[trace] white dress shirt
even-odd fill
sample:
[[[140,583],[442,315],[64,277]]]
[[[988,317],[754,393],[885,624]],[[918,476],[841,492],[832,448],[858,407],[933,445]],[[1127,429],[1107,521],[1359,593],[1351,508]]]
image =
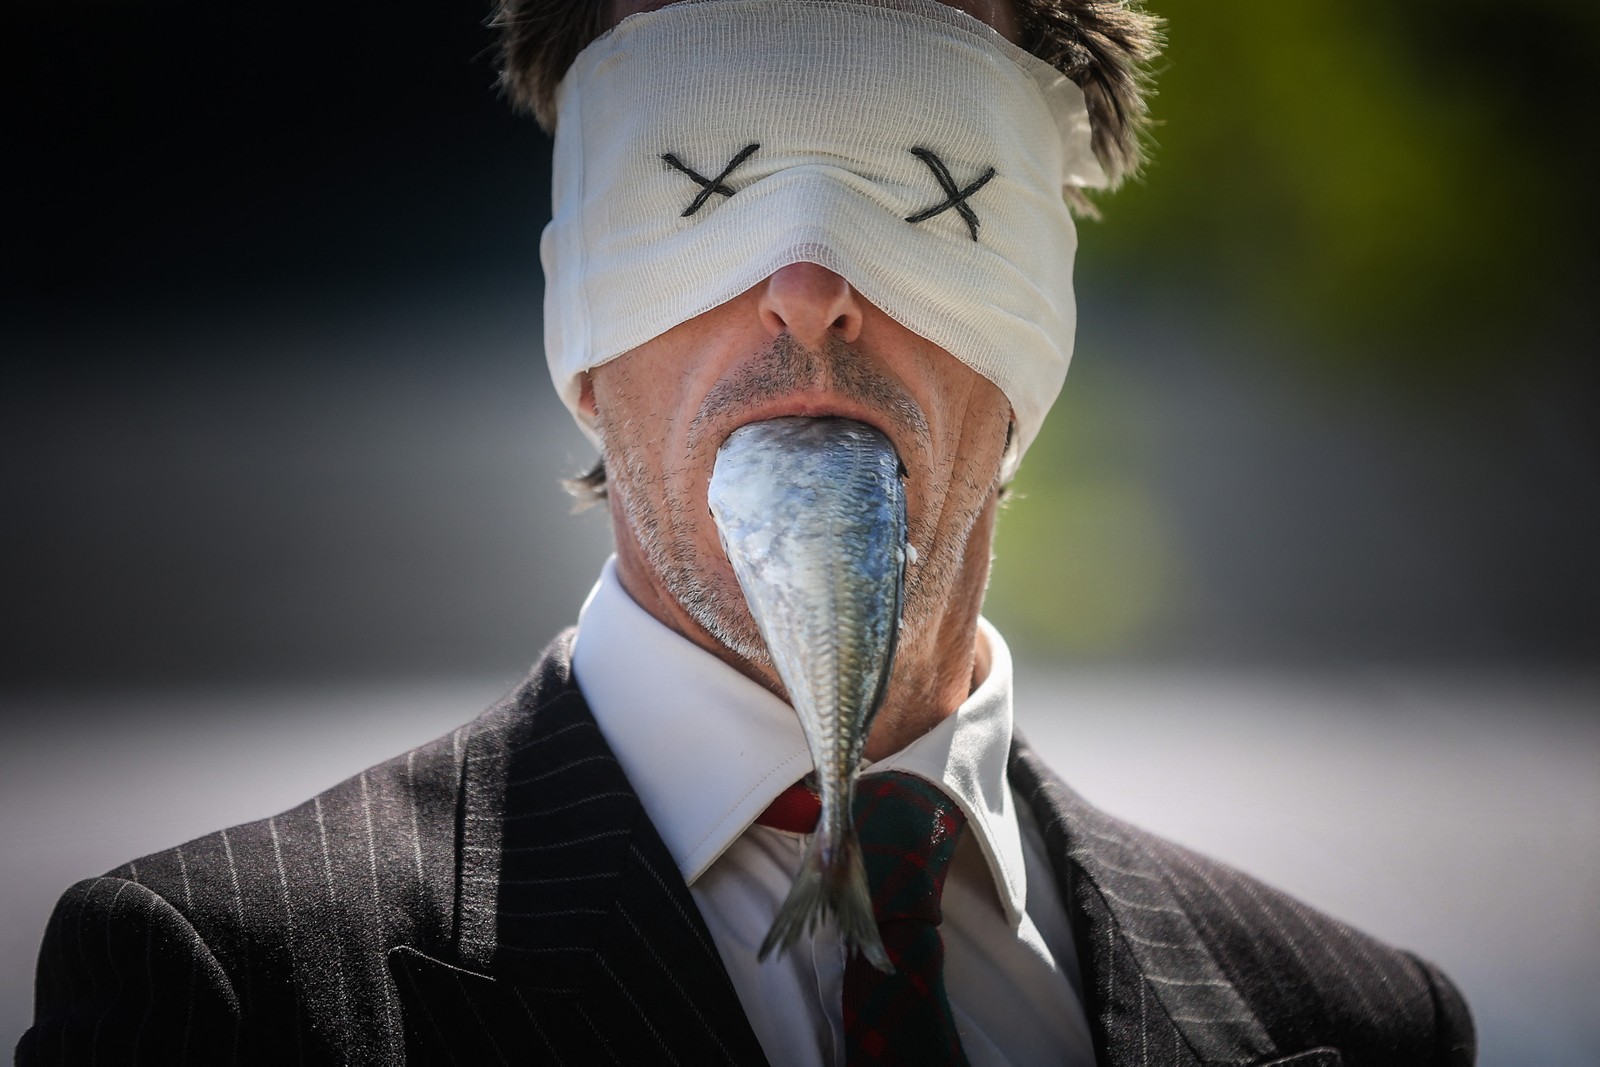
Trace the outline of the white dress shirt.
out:
[[[653,618],[627,596],[611,560],[582,609],[573,660],[576,683],[690,888],[762,1047],[774,1067],[821,1067],[844,1062],[842,1003],[845,948],[831,923],[760,964],[755,955],[798,870],[805,837],[753,823],[774,798],[813,769],[799,720],[784,701]],[[941,932],[946,948],[945,980],[954,1017],[971,1066],[1094,1063],[1071,934],[1039,832],[1008,784],[1006,767],[1012,729],[1011,656],[996,630],[980,619],[980,641],[987,642],[989,670],[965,703],[926,735],[862,772],[897,770],[927,779],[956,801],[969,820],[944,888]]]

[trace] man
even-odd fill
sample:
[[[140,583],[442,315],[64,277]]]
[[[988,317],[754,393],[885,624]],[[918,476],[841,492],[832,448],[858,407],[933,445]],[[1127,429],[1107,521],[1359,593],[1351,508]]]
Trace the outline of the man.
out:
[[[554,220],[545,236],[547,352],[558,388],[606,461],[587,484],[608,497],[618,549],[571,633],[556,639],[524,686],[476,721],[275,817],[199,839],[73,887],[58,906],[41,953],[36,1023],[19,1046],[19,1063],[916,1062],[928,1018],[949,1029],[938,1060],[977,1063],[1461,1064],[1474,1058],[1467,1008],[1445,976],[1239,874],[1096,812],[1050,774],[1011,730],[1011,662],[1003,641],[979,616],[998,498],[1060,386],[1071,344],[1072,223],[1063,202],[1112,184],[1138,162],[1139,66],[1153,55],[1153,21],[1128,7],[1035,0],[935,4],[932,0],[713,0],[655,11],[507,0],[508,84],[557,134]],[[798,867],[807,821],[793,821],[794,784],[811,769],[805,743],[707,515],[706,487],[717,448],[737,426],[783,415],[843,415],[881,429],[904,463],[910,548],[899,655],[867,744],[863,783],[910,783],[944,814],[947,869],[917,901],[939,924],[931,967],[896,954],[896,973],[927,978],[915,1005],[892,997],[868,1023],[863,967],[826,923],[766,962],[756,952]]]

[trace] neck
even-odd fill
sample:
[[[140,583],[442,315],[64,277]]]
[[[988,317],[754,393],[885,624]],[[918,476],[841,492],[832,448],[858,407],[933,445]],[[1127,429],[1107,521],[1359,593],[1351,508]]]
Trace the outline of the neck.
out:
[[[889,685],[866,742],[865,756],[877,762],[907,746],[957,710],[988,671],[988,650],[979,639],[978,620],[987,583],[996,505],[992,500],[973,527],[952,578],[930,589],[925,582],[919,595],[936,598],[939,606],[902,633]],[[659,621],[781,697],[788,697],[770,662],[758,662],[740,655],[713,636],[669,593],[637,545],[626,523],[616,522],[618,579],[631,598]]]
[[[868,759],[877,761],[902,749],[955,712],[987,673],[988,655],[979,638],[978,621],[987,584],[996,504],[992,500],[973,528],[951,585],[943,590],[942,608],[916,631],[903,634],[889,689],[874,721],[865,752]],[[923,595],[938,595],[929,589]]]

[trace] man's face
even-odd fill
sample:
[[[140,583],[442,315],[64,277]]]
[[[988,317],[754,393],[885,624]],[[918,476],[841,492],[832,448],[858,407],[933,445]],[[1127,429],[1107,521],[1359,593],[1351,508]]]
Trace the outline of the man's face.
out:
[[[769,676],[769,658],[720,543],[708,508],[707,489],[718,449],[734,429],[751,422],[788,415],[849,417],[875,426],[892,441],[906,469],[908,533],[918,561],[907,568],[900,663],[943,647],[957,658],[971,653],[972,629],[987,578],[990,536],[1012,409],[999,389],[946,351],[910,331],[856,293],[840,276],[812,263],[788,265],[747,292],[592,370],[585,396],[603,436],[620,571],[631,594],[696,639],[695,626]],[[957,0],[951,3],[1016,42],[1019,30],[1013,0]],[[631,14],[664,6],[667,0],[611,0],[612,24]]]
[[[746,423],[788,415],[849,417],[873,425],[891,440],[905,465],[909,536],[919,561],[907,571],[904,641],[932,640],[929,624],[953,605],[980,597],[988,563],[988,536],[1006,442],[1011,407],[997,387],[944,350],[907,330],[858,295],[840,276],[811,263],[786,266],[750,291],[591,371],[592,399],[604,443],[624,581],[647,582],[664,593],[719,642],[754,664],[767,662],[764,648],[720,544],[707,504],[707,488],[718,448],[733,430]]]

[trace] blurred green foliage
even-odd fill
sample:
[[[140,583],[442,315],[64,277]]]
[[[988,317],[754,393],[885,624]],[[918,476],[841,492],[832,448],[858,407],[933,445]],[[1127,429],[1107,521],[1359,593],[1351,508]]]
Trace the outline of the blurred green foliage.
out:
[[[1355,395],[1392,394],[1418,409],[1446,410],[1465,399],[1488,408],[1531,380],[1576,381],[1600,347],[1595,309],[1600,221],[1594,187],[1600,6],[1588,0],[1527,0],[1514,6],[1464,0],[1146,0],[1167,22],[1168,46],[1157,70],[1153,157],[1141,180],[1099,201],[1103,219],[1080,224],[1079,274],[1086,327],[1074,371],[1016,481],[1016,501],[1003,513],[987,611],[1022,655],[1085,658],[1152,653],[1196,623],[1188,549],[1151,470],[1180,468],[1190,458],[1154,455],[1138,389],[1118,387],[1126,368],[1223,353],[1263,378],[1304,377],[1312,394],[1343,378]],[[1170,354],[1145,350],[1198,332],[1209,335]],[[1147,319],[1159,326],[1136,339],[1126,327]]]
[[[1514,6],[1467,0],[1149,0],[1168,23],[1168,48],[1157,74],[1155,156],[1142,181],[1102,201],[1105,221],[1083,225],[1082,271],[1129,274],[1164,288],[1197,289],[1287,341],[1290,351],[1362,374],[1381,368],[1407,377],[1470,376],[1506,356],[1521,360],[1594,339],[1597,215],[1593,193],[1596,59],[1600,56],[1600,6],[1584,0],[1527,0]]]
[[[1101,376],[1084,376],[1083,387],[1065,391],[1026,458],[1002,514],[985,610],[1020,655],[1102,657],[1149,645],[1152,633],[1159,630],[1179,593],[1180,571],[1159,501],[1136,474],[1139,446],[1127,417],[1137,412],[1137,398],[1120,393]]]

